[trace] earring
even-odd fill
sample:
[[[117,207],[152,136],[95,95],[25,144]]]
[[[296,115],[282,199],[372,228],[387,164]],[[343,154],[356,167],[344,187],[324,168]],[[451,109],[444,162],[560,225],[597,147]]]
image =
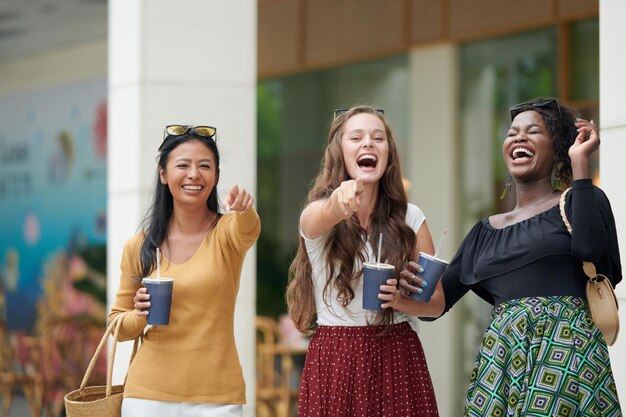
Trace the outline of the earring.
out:
[[[509,172],[507,175],[505,178],[505,182],[504,183],[505,187],[500,197],[500,199],[504,199],[508,193],[509,192],[510,192],[512,185],[512,178]]]
[[[562,189],[561,176],[561,172],[562,162],[559,163],[554,165],[553,166],[551,174],[551,184],[554,191],[561,191]]]

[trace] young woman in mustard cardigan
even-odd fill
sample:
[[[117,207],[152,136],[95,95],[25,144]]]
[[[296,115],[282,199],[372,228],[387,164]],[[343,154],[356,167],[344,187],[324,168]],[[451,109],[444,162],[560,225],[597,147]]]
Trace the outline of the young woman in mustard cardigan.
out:
[[[172,125],[166,128],[164,140],[159,149],[157,181],[152,205],[139,232],[126,242],[123,250],[120,285],[109,319],[126,312],[120,331],[120,340],[132,339],[144,332],[150,299],[141,282],[142,277],[156,276],[156,248],[160,248],[161,276],[174,278],[173,295],[169,325],[150,327],[144,335],[143,343],[128,371],[121,416],[241,416],[245,397],[245,387],[234,339],[234,311],[243,261],[247,251],[256,241],[260,232],[260,220],[253,206],[253,199],[246,190],[236,185],[232,187],[224,203],[227,214],[221,213],[217,193],[219,174],[219,153],[215,141],[216,128],[206,126]]]

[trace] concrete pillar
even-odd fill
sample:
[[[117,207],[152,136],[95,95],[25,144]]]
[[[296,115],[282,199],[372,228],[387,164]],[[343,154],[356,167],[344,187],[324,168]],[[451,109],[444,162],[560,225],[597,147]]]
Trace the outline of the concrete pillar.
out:
[[[449,235],[441,251],[441,256],[449,260],[459,245],[454,237],[459,234],[455,216],[458,181],[458,164],[454,161],[458,139],[456,128],[458,95],[457,80],[457,46],[446,44],[411,51],[409,57],[409,125],[408,156],[404,171],[412,184],[409,199],[424,211],[435,245],[445,227]],[[464,395],[460,387],[465,388],[466,383],[459,384],[459,369],[455,352],[459,352],[455,328],[457,310],[453,310],[443,318],[431,323],[420,323],[420,336],[425,352],[437,399],[440,415],[446,417],[459,416]]]
[[[155,179],[157,149],[160,143],[164,126],[173,123],[213,125],[218,128],[218,146],[222,155],[219,192],[222,199],[234,183],[244,186],[256,197],[256,43],[257,1],[183,0],[179,1],[157,0],[143,1],[109,0],[109,88],[108,235],[108,295],[111,303],[119,285],[119,267],[123,242],[134,234],[148,206]],[[236,313],[235,335],[246,382],[248,405],[243,414],[250,417],[254,412],[255,364],[255,249],[249,252],[244,266]],[[126,357],[120,356],[116,363],[116,380],[120,380],[126,369]]]
[[[626,4],[621,0],[600,0],[600,130],[602,143],[600,150],[600,173],[601,187],[606,193],[611,203],[617,226],[622,265],[624,269],[626,256],[626,195],[625,191],[626,175],[626,166],[623,161],[626,150],[626,114],[624,110],[624,97],[626,97],[626,82],[623,77],[626,72],[626,55],[623,51],[623,44],[626,37]],[[616,344],[609,349],[618,392],[623,410],[626,409],[626,337],[624,329],[626,325],[626,282],[623,281],[616,289],[620,305],[620,318],[622,325],[622,332]]]

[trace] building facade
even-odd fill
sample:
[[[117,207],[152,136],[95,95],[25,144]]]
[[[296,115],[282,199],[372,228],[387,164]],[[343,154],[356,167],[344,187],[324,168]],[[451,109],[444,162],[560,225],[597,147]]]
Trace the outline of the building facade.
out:
[[[619,156],[626,153],[626,120],[619,100],[626,95],[626,59],[621,46],[626,38],[626,6],[619,0],[533,0],[522,2],[507,0],[299,0],[219,1],[187,0],[182,4],[165,1],[135,2],[111,0],[90,19],[91,35],[20,52],[15,40],[0,38],[0,101],[9,106],[35,92],[58,91],[62,87],[95,82],[107,86],[102,93],[108,102],[107,225],[108,300],[117,292],[119,263],[123,242],[134,233],[146,208],[154,179],[154,160],[163,125],[175,122],[216,124],[224,157],[222,195],[236,181],[253,191],[263,223],[262,237],[246,263],[238,302],[236,336],[248,388],[246,415],[254,415],[254,314],[278,315],[285,311],[281,295],[287,281],[286,271],[296,242],[298,217],[307,189],[317,170],[333,109],[364,102],[384,109],[398,139],[411,200],[423,209],[435,238],[447,227],[449,236],[441,253],[449,259],[473,221],[512,202],[498,199],[505,179],[498,152],[506,125],[508,105],[536,96],[557,96],[600,124],[603,143],[593,168],[594,179],[607,193],[615,211],[621,247],[626,249],[626,198],[622,192],[626,169]],[[443,319],[422,325],[420,330],[442,417],[460,416],[469,371],[491,308],[476,298],[467,297]],[[622,337],[610,350],[622,403],[626,404],[626,338]],[[622,284],[617,290],[622,306],[626,299],[626,287]],[[4,254],[0,254],[0,270],[7,270]],[[121,377],[123,358],[115,376]]]

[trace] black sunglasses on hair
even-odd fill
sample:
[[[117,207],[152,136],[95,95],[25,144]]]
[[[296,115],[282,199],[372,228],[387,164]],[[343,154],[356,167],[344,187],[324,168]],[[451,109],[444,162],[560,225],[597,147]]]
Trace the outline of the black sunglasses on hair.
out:
[[[534,102],[525,102],[514,105],[510,107],[511,121],[520,113],[521,113],[523,108],[529,106],[536,108],[556,108],[561,117],[561,112],[560,107],[556,99],[551,98],[549,99],[545,99]]]
[[[165,127],[163,141],[164,141],[169,137],[175,137],[182,136],[190,132],[200,137],[208,139],[214,139],[216,132],[216,128],[209,126],[197,126],[187,125],[173,124]],[[159,150],[162,148],[163,144],[160,145]]]
[[[341,109],[335,109],[333,118],[336,118],[342,114],[351,109],[347,108],[343,108]],[[384,110],[382,109],[376,109],[374,110],[382,115],[384,115]]]

